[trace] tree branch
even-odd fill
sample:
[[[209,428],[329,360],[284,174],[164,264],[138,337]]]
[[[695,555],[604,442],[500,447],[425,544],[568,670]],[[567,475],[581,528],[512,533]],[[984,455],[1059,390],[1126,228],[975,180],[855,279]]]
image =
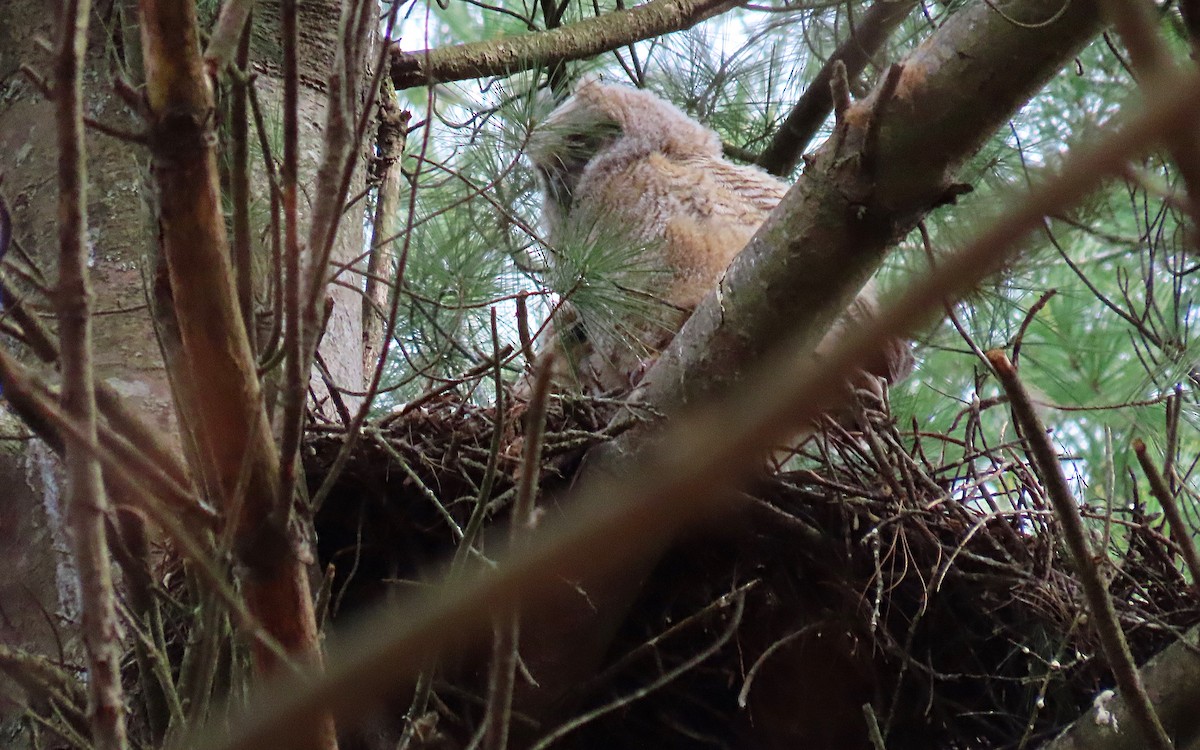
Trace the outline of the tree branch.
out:
[[[641,6],[625,11],[618,11],[551,30],[408,53],[393,44],[391,56],[390,75],[397,91],[423,85],[512,73],[542,67],[554,67],[564,62],[588,58],[649,38],[689,28],[700,22],[725,12],[738,5],[735,0],[651,0]]]
[[[1013,418],[1023,434],[1035,470],[1051,502],[1084,593],[1095,631],[1099,638],[1105,658],[1119,688],[1129,699],[1129,711],[1145,746],[1157,750],[1171,750],[1174,746],[1157,715],[1146,692],[1117,616],[1110,594],[1097,566],[1078,505],[1060,465],[1058,456],[1012,363],[1001,350],[990,350],[986,356],[1009,399]]]
[[[140,19],[147,102],[151,113],[151,149],[158,210],[158,242],[165,267],[155,274],[155,301],[160,327],[170,331],[170,340],[163,346],[185,433],[193,436],[197,448],[188,454],[206,488],[220,502],[241,573],[241,592],[251,613],[292,658],[281,660],[275,651],[255,642],[256,667],[269,674],[292,661],[315,665],[321,662],[307,570],[290,524],[291,503],[279,503],[280,461],[263,403],[256,364],[236,296],[217,175],[212,92],[199,46],[199,32],[194,4],[156,0],[140,0]],[[332,718],[320,711],[312,730],[297,746],[325,750],[336,747]]]
[[[834,80],[834,68],[839,61],[844,65],[847,79],[853,80],[862,72],[899,23],[905,19],[916,4],[914,0],[876,0],[852,32],[851,36],[842,43],[815,76],[772,140],[759,156],[755,163],[776,176],[786,176],[794,170],[804,150],[828,116],[833,104],[830,85]]]
[[[125,698],[121,683],[121,630],[117,618],[110,556],[105,525],[110,508],[98,459],[87,447],[97,441],[98,421],[92,360],[93,346],[89,271],[87,178],[84,136],[82,74],[91,8],[89,0],[67,0],[62,6],[54,95],[58,138],[59,275],[56,292],[62,371],[62,409],[67,419],[79,427],[80,435],[64,435],[67,480],[66,520],[79,579],[82,636],[87,656],[88,717],[92,741],[98,750],[124,750],[128,745],[125,721]]]

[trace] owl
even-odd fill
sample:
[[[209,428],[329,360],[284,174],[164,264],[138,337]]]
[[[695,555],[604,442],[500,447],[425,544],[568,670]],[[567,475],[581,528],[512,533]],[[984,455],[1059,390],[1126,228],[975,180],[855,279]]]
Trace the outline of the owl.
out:
[[[622,245],[637,253],[639,275],[627,284],[619,277],[611,284],[631,297],[629,309],[616,305],[600,314],[572,304],[570,290],[563,290],[565,301],[555,315],[550,346],[562,352],[570,377],[582,390],[603,394],[628,390],[638,381],[704,296],[715,288],[725,270],[786,193],[789,186],[760,169],[726,161],[718,135],[651,92],[595,81],[583,84],[532,133],[527,150],[540,178],[544,195],[543,223],[554,264],[553,248],[569,243]],[[817,348],[828,349],[849,319],[870,317],[876,310],[875,288],[869,284]],[[873,371],[892,381],[906,374],[912,363],[907,343],[897,342]]]

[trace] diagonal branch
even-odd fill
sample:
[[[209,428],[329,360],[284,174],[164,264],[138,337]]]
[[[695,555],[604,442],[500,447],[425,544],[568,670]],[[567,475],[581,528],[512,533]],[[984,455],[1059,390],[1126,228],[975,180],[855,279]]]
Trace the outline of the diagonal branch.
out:
[[[798,356],[801,363],[813,359],[813,348],[881,263],[889,247],[899,241],[934,207],[950,201],[955,191],[947,175],[970,156],[1101,27],[1095,3],[1077,0],[1064,9],[1061,0],[997,0],[961,9],[885,77],[874,94],[848,108],[833,136],[815,155],[805,173],[730,266],[718,287],[699,306],[643,380],[642,403],[669,415],[703,404],[743,384],[752,363],[772,361],[785,368],[796,363],[779,359],[779,345],[803,331],[809,343]],[[637,594],[639,583],[656,559],[653,555],[631,563],[621,579],[587,578],[580,582],[592,610],[526,623],[529,646],[523,653],[542,685],[520,709],[535,715],[554,706],[565,692],[595,668]],[[653,427],[634,429],[593,452],[584,468],[594,473],[615,471],[655,442]],[[1010,23],[1010,18],[1031,23],[1052,18],[1056,21],[1031,28]],[[672,541],[663,537],[659,553]],[[793,429],[806,422],[796,418]]]
[[[772,141],[759,156],[756,163],[769,172],[778,176],[788,175],[794,170],[803,152],[829,114],[833,104],[830,86],[834,79],[834,68],[839,61],[845,65],[847,78],[852,80],[858,76],[886,41],[893,30],[905,19],[916,4],[914,0],[876,0],[852,32],[851,36],[842,43],[822,67],[786,118]]]
[[[1144,744],[1153,750],[1173,750],[1174,746],[1151,703],[1119,621],[1107,586],[1098,568],[1079,507],[1060,464],[1060,459],[1013,364],[1001,350],[990,350],[986,356],[1009,399],[1013,418],[1024,437],[1032,463],[1050,499],[1082,588],[1101,647],[1116,683],[1128,700],[1129,711]]]

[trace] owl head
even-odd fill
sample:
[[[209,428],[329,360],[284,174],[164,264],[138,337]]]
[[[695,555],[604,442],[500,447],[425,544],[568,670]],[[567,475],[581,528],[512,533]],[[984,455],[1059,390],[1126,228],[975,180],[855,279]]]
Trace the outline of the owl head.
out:
[[[578,185],[588,172],[602,165],[637,160],[656,152],[672,159],[721,156],[721,143],[715,133],[689,117],[674,105],[647,91],[592,80],[581,84],[575,93],[553,111],[531,136],[527,152],[541,176],[546,197],[547,218],[553,220],[553,213],[569,213]]]

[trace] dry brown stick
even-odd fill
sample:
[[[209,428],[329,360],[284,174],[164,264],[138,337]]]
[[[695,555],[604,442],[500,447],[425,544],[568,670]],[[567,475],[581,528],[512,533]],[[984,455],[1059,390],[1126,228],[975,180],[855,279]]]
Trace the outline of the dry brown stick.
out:
[[[105,519],[110,511],[99,460],[86,446],[97,441],[98,425],[92,352],[92,319],[87,237],[88,213],[86,157],[84,137],[82,75],[91,7],[89,0],[66,0],[62,6],[54,98],[59,151],[58,161],[59,273],[55,298],[58,314],[62,384],[61,403],[65,418],[78,427],[79,435],[64,435],[66,474],[66,523],[78,574],[81,605],[81,633],[87,657],[88,716],[92,741],[97,750],[124,750],[128,744],[125,721],[125,699],[121,681],[121,630],[117,617]]]
[[[254,282],[251,213],[251,179],[249,90],[254,84],[249,71],[251,29],[247,20],[243,18],[243,28],[239,30],[240,40],[237,47],[236,67],[231,74],[231,98],[229,116],[230,140],[230,156],[229,192],[232,209],[232,256],[238,303],[252,351],[257,356],[258,352],[254,305]],[[224,20],[231,6],[248,5],[252,0],[228,0],[219,20]]]
[[[733,0],[652,0],[631,10],[613,12],[548,31],[502,37],[498,39],[406,53],[396,45],[392,48],[390,73],[394,86],[398,91],[422,85],[513,73],[539,67],[552,68],[564,62],[588,58],[658,35],[689,28],[702,21],[729,10],[738,4]]]
[[[527,538],[534,522],[534,510],[545,434],[547,401],[555,363],[554,355],[551,349],[542,360],[536,374],[525,420],[526,425],[524,447],[516,497],[510,522],[509,544],[515,549]],[[505,750],[508,739],[520,635],[520,601],[514,601],[497,619],[483,739],[483,750]]]
[[[1169,524],[1170,535],[1179,547],[1184,560],[1191,575],[1194,588],[1200,589],[1200,557],[1175,499],[1163,477],[1147,453],[1147,447],[1142,439],[1134,439],[1133,448],[1140,465],[1147,478],[1153,495],[1162,508]]]
[[[1001,350],[990,350],[987,357],[1009,398],[1013,416],[1023,433],[1036,471],[1054,508],[1083,589],[1105,656],[1118,688],[1128,703],[1129,709],[1147,747],[1157,750],[1172,750],[1174,745],[1161,723],[1148,696],[1121,627],[1106,584],[1100,573],[1088,540],[1082,517],[1059,461],[1058,455],[1036,413],[1032,400],[1007,356]]]
[[[1178,75],[1140,116],[1067,159],[1061,174],[1034,190],[934,272],[917,281],[904,296],[884,309],[867,330],[852,333],[832,351],[819,369],[811,365],[798,375],[793,363],[782,368],[769,361],[732,402],[679,419],[658,450],[640,466],[617,477],[600,475],[579,489],[565,514],[542,527],[527,549],[497,557],[501,564],[451,586],[419,593],[403,607],[385,606],[367,617],[332,650],[325,674],[268,686],[247,705],[228,733],[215,727],[197,736],[190,746],[212,750],[263,750],[290,747],[310,731],[315,710],[327,710],[346,717],[363,716],[371,706],[370,699],[406,680],[423,665],[429,652],[460,644],[479,633],[493,611],[518,595],[532,607],[545,601],[564,575],[622,570],[629,559],[657,550],[660,538],[726,505],[715,493],[758,465],[765,450],[791,434],[799,420],[813,418],[845,381],[884,342],[920,326],[947,299],[963,295],[1007,258],[1016,242],[1042,225],[1043,217],[1073,205],[1102,180],[1120,171],[1129,155],[1143,152],[1167,130],[1191,123],[1200,104],[1200,74]]]
[[[404,224],[400,220],[400,200],[405,179],[401,165],[411,113],[401,107],[389,81],[384,81],[385,90],[378,105],[375,166],[373,177],[378,180],[377,196],[362,307],[363,365],[363,382],[371,382],[384,339],[393,333],[387,327],[391,296],[396,293],[382,279],[392,279],[397,258],[394,246]]]
[[[305,330],[310,321],[302,314],[304,266],[299,220],[299,132],[298,11],[297,0],[282,0],[280,4],[281,30],[283,49],[283,160],[280,172],[284,222],[283,279],[283,343],[284,361],[281,397],[279,480],[273,504],[277,509],[289,506],[296,486],[296,469],[307,395],[307,373],[304,343],[312,332]]]

